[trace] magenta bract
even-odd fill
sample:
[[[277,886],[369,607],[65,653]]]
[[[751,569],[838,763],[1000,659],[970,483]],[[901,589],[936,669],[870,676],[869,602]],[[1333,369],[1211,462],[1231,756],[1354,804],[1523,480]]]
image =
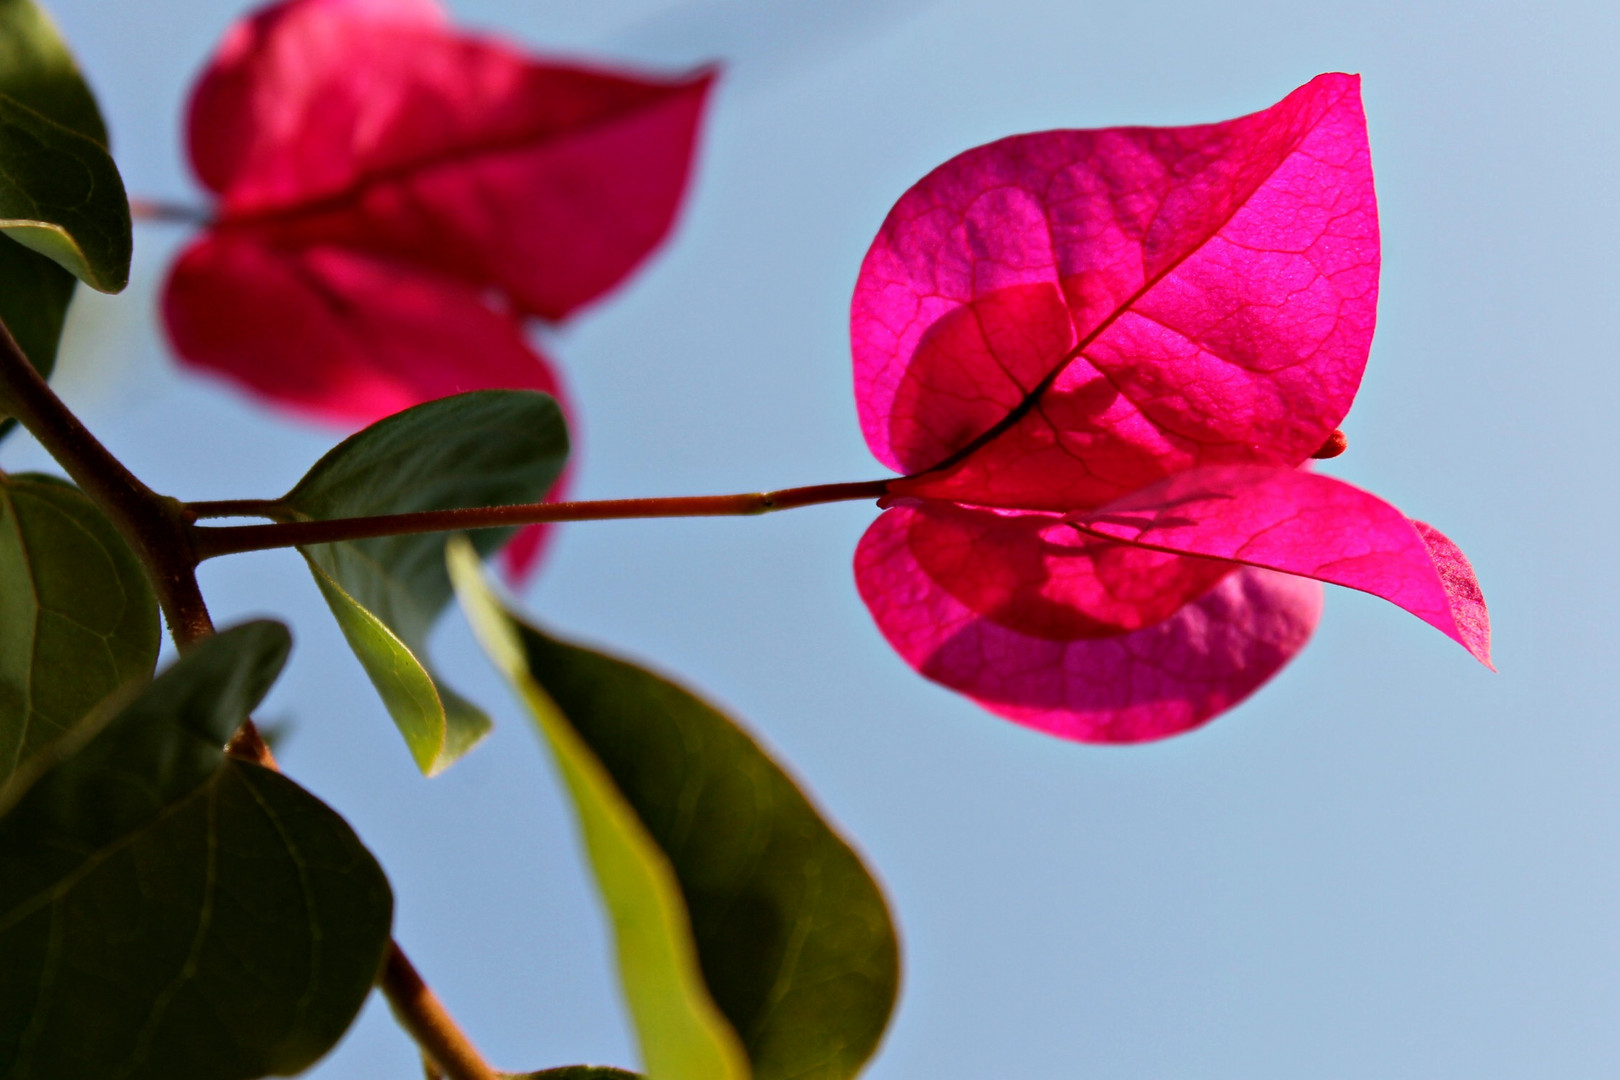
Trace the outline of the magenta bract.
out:
[[[616,285],[665,237],[686,188],[696,133],[712,73],[664,81],[531,58],[500,42],[454,33],[430,0],[293,0],[267,8],[233,26],[195,88],[188,117],[189,144],[195,173],[220,199],[221,221],[272,245],[333,244],[445,273],[499,292],[512,310],[557,321]]]
[[[500,42],[453,32],[436,0],[290,0],[264,8],[233,25],[193,92],[188,119],[189,147],[195,174],[219,198],[215,222],[176,260],[161,303],[174,350],[186,363],[228,378],[281,408],[356,426],[445,394],[484,388],[559,390],[549,364],[525,338],[524,317],[561,320],[617,285],[663,241],[684,196],[711,73],[659,80],[529,57]],[[531,530],[508,550],[508,568],[521,571],[534,561],[538,534]]]
[[[1367,493],[1300,468],[1333,435],[1358,390],[1375,323],[1379,261],[1376,205],[1357,77],[1329,73],[1260,113],[1209,126],[1041,132],[1004,139],[953,158],[910,189],[889,214],[863,264],[851,308],[856,394],[863,431],[874,455],[907,475],[891,483],[892,505],[865,536],[856,559],[858,586],[887,638],[917,670],[1020,722],[1084,741],[1132,741],[1185,731],[1243,699],[1302,647],[1320,612],[1317,578],[1383,595],[1430,622],[1489,664],[1487,615],[1471,570],[1451,542]]]

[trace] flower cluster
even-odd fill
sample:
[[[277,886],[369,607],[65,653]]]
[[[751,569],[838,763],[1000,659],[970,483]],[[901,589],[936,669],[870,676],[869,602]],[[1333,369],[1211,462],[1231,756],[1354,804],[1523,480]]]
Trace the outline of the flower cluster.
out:
[[[853,300],[852,329],[857,397],[864,434],[874,455],[903,474],[856,554],[857,585],[886,638],[915,669],[1015,721],[1076,740],[1124,743],[1167,736],[1200,724],[1249,695],[1302,648],[1321,614],[1321,580],[1372,592],[1410,610],[1490,663],[1487,613],[1468,562],[1446,537],[1358,488],[1304,469],[1313,456],[1343,448],[1339,428],[1360,383],[1374,329],[1379,265],[1378,223],[1358,79],[1324,74],[1267,110],[1224,123],[1186,127],[1055,131],[1012,137],[961,154],[922,179],[894,206],[864,261]]]

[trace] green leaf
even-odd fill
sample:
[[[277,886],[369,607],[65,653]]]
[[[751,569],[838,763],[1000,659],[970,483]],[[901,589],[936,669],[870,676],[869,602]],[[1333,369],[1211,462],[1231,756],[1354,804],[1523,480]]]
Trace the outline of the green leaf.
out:
[[[12,1080],[233,1080],[301,1071],[324,1054],[346,1030],[379,972],[388,938],[393,899],[380,869],[343,819],[285,776],[224,755],[220,747],[267,691],[284,662],[291,639],[279,623],[247,623],[206,640],[169,668],[87,742],[40,778],[0,820],[0,1075]]]
[[[0,318],[36,371],[48,379],[53,372],[63,327],[76,284],[74,276],[51,260],[0,236]]]
[[[0,231],[21,247],[8,243],[0,257],[0,315],[36,368],[48,376],[72,287],[62,270],[103,292],[118,292],[127,284],[131,247],[129,211],[120,176],[109,154],[107,131],[97,104],[78,67],[49,17],[31,0],[0,0]],[[43,300],[43,310],[30,306]]]
[[[45,475],[0,475],[0,788],[17,772],[37,766],[40,753],[83,720],[96,704],[128,683],[149,679],[157,661],[162,631],[158,607],[144,570],[120,534],[87,496],[68,483]]]
[[[568,448],[566,426],[554,399],[532,391],[486,390],[435,400],[383,419],[334,447],[279,503],[275,516],[285,520],[328,519],[534,502],[544,497],[565,464]],[[428,633],[449,600],[452,591],[443,560],[443,534],[420,534],[306,547],[303,552],[350,645],[370,677],[423,772],[431,776],[449,766],[483,737],[491,725],[486,715],[443,685],[423,661]],[[478,530],[473,542],[482,556],[495,551],[514,530]]]
[[[48,15],[31,0],[0,0],[0,92],[38,113],[107,149],[110,143],[100,110],[77,64]]]
[[[451,543],[450,566],[463,605],[485,648],[519,692],[551,746],[580,817],[585,844],[616,933],[621,976],[650,1077],[659,1080],[702,1080],[751,1076],[757,1080],[839,1080],[855,1075],[877,1046],[892,1009],[898,985],[898,944],[882,894],[856,855],[759,745],[725,716],[681,687],[622,660],[558,641],[520,620],[493,598],[470,551],[460,540]]]
[[[569,1066],[550,1069],[528,1074],[508,1074],[510,1080],[645,1080],[640,1075],[627,1071],[609,1067],[585,1066]]]
[[[107,132],[97,104],[78,67],[48,16],[31,0],[0,0],[0,93],[104,148],[108,146]],[[53,369],[61,332],[76,280],[72,274],[49,258],[11,240],[0,240],[0,317],[34,367],[48,379]],[[0,430],[0,435],[12,425],[8,420]]]
[[[15,241],[53,260],[86,284],[102,292],[120,292],[127,284],[131,252],[131,219],[122,181],[110,156],[100,144],[57,123],[0,92],[0,231]]]

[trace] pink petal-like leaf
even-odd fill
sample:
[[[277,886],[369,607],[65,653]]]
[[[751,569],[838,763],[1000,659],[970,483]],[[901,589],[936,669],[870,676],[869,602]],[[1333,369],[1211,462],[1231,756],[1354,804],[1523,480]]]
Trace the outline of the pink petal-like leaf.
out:
[[[162,309],[175,350],[186,363],[229,379],[279,404],[328,421],[357,426],[435,398],[476,388],[535,389],[561,397],[554,370],[529,344],[517,319],[490,307],[477,290],[459,281],[334,247],[281,250],[246,229],[216,229],[192,244],[174,264],[163,295]]]
[[[450,33],[427,3],[301,1],[269,7],[236,26],[195,90],[188,121],[191,156],[199,178],[220,195],[226,219],[252,218],[280,233],[283,244],[334,243],[430,268],[503,291],[522,312],[558,320],[622,280],[667,234],[686,187],[698,123],[712,74],[655,81],[581,66],[538,62],[494,41]]]
[[[1258,466],[1211,466],[1185,472],[1089,512],[1069,516],[1075,527],[1089,536],[1111,538],[1161,552],[1201,556],[1286,572],[1358,589],[1388,599],[1449,635],[1489,667],[1489,624],[1483,599],[1471,568],[1458,548],[1431,526],[1415,524],[1382,499],[1336,479],[1304,471]]]
[[[1214,587],[1164,620],[1131,633],[1063,640],[1024,633],[983,615],[941,585],[919,561],[913,542],[913,523],[900,506],[880,516],[863,537],[854,560],[858,587],[886,640],[920,673],[968,696],[991,711],[1025,725],[1065,738],[1091,742],[1134,742],[1166,737],[1193,728],[1239,703],[1274,674],[1305,645],[1321,613],[1321,588],[1311,580],[1244,567],[1225,575]]]
[[[1201,464],[1236,462],[1295,465],[1317,450],[1347,412],[1360,380],[1374,328],[1379,259],[1377,221],[1358,78],[1324,74],[1265,111],[1211,126],[1047,132],[1004,139],[955,157],[919,182],[895,205],[864,261],[851,310],[857,398],[866,441],[881,461],[910,474],[949,465],[943,472],[896,485],[896,492],[994,506],[1064,511],[1099,504],[1177,471]]]
[[[1236,567],[1204,559],[1192,559],[1085,536],[1058,515],[975,509],[937,501],[907,500],[885,512],[891,529],[903,526],[912,560],[933,582],[967,608],[1000,625],[1029,636],[1055,641],[1117,636],[1160,622],[1206,591]]]

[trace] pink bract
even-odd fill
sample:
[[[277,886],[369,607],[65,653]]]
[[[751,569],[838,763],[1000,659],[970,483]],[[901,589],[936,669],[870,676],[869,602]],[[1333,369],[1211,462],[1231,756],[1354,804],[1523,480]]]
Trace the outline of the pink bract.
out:
[[[961,154],[922,179],[891,210],[861,268],[851,314],[857,405],[872,452],[904,475],[856,554],[857,583],[885,636],[914,668],[1014,720],[1070,738],[1136,742],[1201,724],[1253,691],[1305,644],[1321,606],[1314,578],[1374,592],[1410,610],[1489,663],[1489,624],[1471,567],[1446,537],[1352,486],[1301,470],[1349,411],[1367,359],[1376,313],[1380,244],[1369,154],[1356,76],[1324,74],[1267,110],[1224,123],[1187,127],[1057,131],[1011,137]]]
[[[217,220],[176,260],[161,305],[176,352],[188,364],[228,378],[277,405],[313,417],[355,427],[444,394],[483,388],[559,390],[549,362],[526,340],[524,317],[561,320],[622,282],[667,236],[686,190],[699,123],[713,74],[660,80],[528,57],[500,42],[453,32],[437,0],[290,0],[265,7],[233,25],[193,92],[187,121],[195,174],[219,198]],[[541,529],[521,532],[505,552],[509,572],[521,576],[538,558]]]
[[[181,356],[211,356],[211,367],[285,407],[325,421],[356,427],[421,402],[472,389],[499,387],[560,392],[554,371],[531,347],[518,320],[491,308],[476,288],[456,278],[329,244],[287,249],[267,246],[227,228],[218,228],[191,244],[173,266],[163,302],[169,333]]]
[[[686,187],[697,129],[713,73],[663,81],[531,58],[499,42],[453,33],[427,0],[294,0],[265,9],[233,27],[194,91],[187,124],[195,173],[219,197],[223,221],[256,224],[272,244],[331,243],[440,270],[501,292],[515,310],[559,320],[619,282],[658,245],[670,228]]]
[[[1196,556],[1288,572],[1364,591],[1391,601],[1439,629],[1489,666],[1489,627],[1483,602],[1471,570],[1453,543],[1431,527],[1412,522],[1383,500],[1341,481],[1304,471],[1254,466],[1214,466],[1179,474],[1090,512],[1069,515],[1069,520],[1085,534],[1122,541],[1133,549]]]
[[[1088,742],[1138,742],[1166,737],[1191,729],[1245,699],[1304,646],[1319,619],[1323,590],[1315,581],[1245,567],[1223,577],[1215,587],[1150,627],[1108,637],[1052,638],[1023,633],[987,617],[960,601],[919,566],[907,535],[916,508],[901,505],[880,516],[860,541],[855,560],[858,588],[886,638],[907,663],[926,676],[964,694],[996,714],[1053,735]]]

